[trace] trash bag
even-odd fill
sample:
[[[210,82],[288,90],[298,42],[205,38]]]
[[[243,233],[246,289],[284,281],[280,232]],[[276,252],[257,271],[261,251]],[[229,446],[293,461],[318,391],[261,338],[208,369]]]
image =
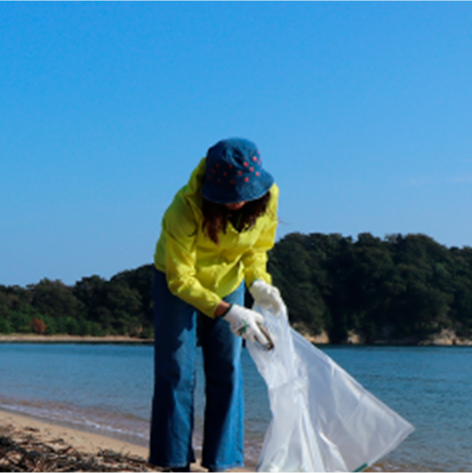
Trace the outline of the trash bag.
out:
[[[248,350],[267,386],[272,417],[266,433],[258,464],[257,471],[311,472],[346,471],[359,471],[372,464],[394,449],[414,430],[413,426],[370,393],[328,356],[305,339],[289,326],[287,313],[275,317],[270,311],[257,306],[253,308],[262,314],[276,346],[271,350],[265,350],[255,343],[247,342]]]

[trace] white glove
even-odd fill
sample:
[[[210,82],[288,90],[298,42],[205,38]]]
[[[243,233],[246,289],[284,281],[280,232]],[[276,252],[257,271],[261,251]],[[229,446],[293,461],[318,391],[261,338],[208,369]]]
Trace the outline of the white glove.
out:
[[[249,291],[253,297],[256,305],[258,305],[264,308],[271,308],[274,315],[280,315],[286,308],[282,298],[278,289],[262,280],[259,279],[254,281],[249,289]]]
[[[267,339],[260,330],[257,324],[263,324],[264,318],[262,315],[254,311],[235,304],[233,304],[223,318],[230,323],[231,330],[236,335],[253,342],[257,341],[264,346],[267,345]]]

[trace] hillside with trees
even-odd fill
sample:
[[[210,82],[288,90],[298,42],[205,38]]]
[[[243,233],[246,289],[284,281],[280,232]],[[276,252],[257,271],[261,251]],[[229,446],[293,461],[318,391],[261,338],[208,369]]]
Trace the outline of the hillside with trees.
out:
[[[327,333],[332,343],[345,342],[351,333],[358,333],[368,343],[427,340],[445,329],[452,331],[460,338],[472,337],[472,247],[448,248],[421,234],[402,235],[396,234],[380,239],[368,233],[361,234],[355,239],[337,234],[308,234],[292,233],[279,240],[269,255],[269,270],[287,305],[292,323],[301,330],[309,334]],[[96,276],[82,278],[72,286],[46,279],[26,287],[12,286],[0,286],[0,334],[21,333],[88,335],[96,336],[117,335],[146,338],[153,336],[151,287],[152,265],[145,265],[136,269],[120,272],[109,280]]]
[[[357,240],[337,234],[326,235],[317,233],[306,235],[295,233],[287,236],[277,243],[270,256],[269,269],[287,304],[292,322],[300,324],[311,333],[327,332],[332,343],[344,342],[351,331],[361,334],[367,343],[373,343],[377,341],[426,340],[446,329],[455,332],[458,337],[467,338],[472,335],[472,248],[446,248],[423,234],[399,235],[389,235],[383,240],[368,233],[359,234]]]
[[[152,271],[151,265],[146,265],[133,270],[121,272],[114,276],[108,281],[96,275],[83,278],[72,286],[68,286],[59,281],[44,279],[37,283],[24,288],[17,286],[0,286],[0,333],[35,333],[49,335],[61,334],[102,336],[109,335],[125,335],[133,337],[147,338],[153,336],[151,283]]]

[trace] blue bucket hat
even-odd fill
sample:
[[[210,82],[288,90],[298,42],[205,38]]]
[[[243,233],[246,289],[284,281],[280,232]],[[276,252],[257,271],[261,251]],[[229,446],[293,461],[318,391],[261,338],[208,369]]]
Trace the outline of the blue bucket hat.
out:
[[[269,173],[262,169],[260,153],[255,144],[248,140],[237,138],[221,140],[208,150],[206,158],[205,179],[202,189],[202,194],[204,198],[213,202],[224,204],[255,200],[266,194],[274,182],[273,178]]]

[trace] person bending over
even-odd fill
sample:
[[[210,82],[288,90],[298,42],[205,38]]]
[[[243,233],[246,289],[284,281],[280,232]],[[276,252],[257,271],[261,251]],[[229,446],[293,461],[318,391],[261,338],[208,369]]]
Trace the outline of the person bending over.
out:
[[[202,465],[210,471],[221,471],[243,465],[243,448],[244,412],[240,355],[243,338],[265,344],[267,340],[259,327],[264,321],[261,314],[244,307],[245,284],[258,305],[271,307],[274,313],[282,312],[284,304],[279,292],[271,283],[271,277],[266,270],[267,252],[274,246],[277,224],[278,188],[273,178],[262,166],[262,159],[255,144],[245,139],[235,138],[220,141],[210,148],[191,175],[187,184],[178,191],[163,217],[161,234],[156,245],[153,274],[153,309],[155,336],[154,349],[154,380],[150,440],[150,463],[174,471],[190,471],[190,465],[195,459],[192,443],[194,411],[195,366],[198,316],[199,320],[199,340],[202,347],[206,397]]]

